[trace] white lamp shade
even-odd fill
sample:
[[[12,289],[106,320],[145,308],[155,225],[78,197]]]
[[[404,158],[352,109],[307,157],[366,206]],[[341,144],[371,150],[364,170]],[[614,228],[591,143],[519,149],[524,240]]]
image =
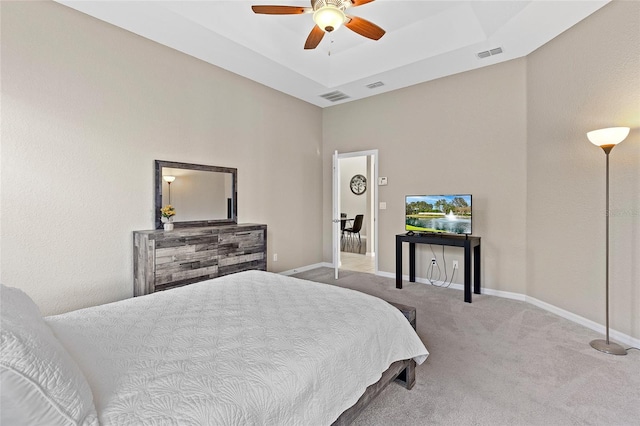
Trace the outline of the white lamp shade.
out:
[[[626,127],[614,127],[610,128],[607,128],[591,131],[586,134],[590,142],[597,146],[610,145],[616,145],[624,140],[630,132],[630,128]]]
[[[171,183],[174,181],[175,181],[176,177],[174,176],[166,175],[162,177],[166,182]]]
[[[326,32],[336,31],[344,22],[346,18],[344,12],[336,7],[331,5],[327,5],[315,11],[313,17],[314,21],[319,28]]]

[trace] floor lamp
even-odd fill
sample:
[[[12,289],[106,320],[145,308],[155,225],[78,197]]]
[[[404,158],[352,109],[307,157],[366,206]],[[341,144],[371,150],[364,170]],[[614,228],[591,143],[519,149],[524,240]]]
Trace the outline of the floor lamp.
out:
[[[627,136],[630,130],[628,127],[616,127],[596,130],[586,133],[589,141],[603,149],[606,155],[606,340],[599,339],[591,341],[590,344],[594,349],[610,354],[619,355],[626,355],[626,350],[621,346],[615,343],[610,342],[609,337],[609,218],[610,214],[609,207],[609,154],[615,145],[623,141]]]
[[[176,180],[175,176],[166,175],[162,177],[168,184],[168,203],[170,206],[171,202],[171,191],[170,186],[172,182]]]

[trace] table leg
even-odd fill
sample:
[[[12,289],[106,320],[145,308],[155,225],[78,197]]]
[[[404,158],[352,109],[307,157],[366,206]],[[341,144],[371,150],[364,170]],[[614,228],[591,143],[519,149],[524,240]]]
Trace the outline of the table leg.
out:
[[[410,268],[410,272],[409,276],[410,278],[410,282],[415,282],[416,280],[415,265],[415,252],[416,250],[415,243],[409,243],[409,252],[410,260],[409,258]]]
[[[467,241],[464,246],[464,301],[468,303],[472,303],[471,286],[471,262],[470,243]]]
[[[481,276],[480,253],[480,244],[474,247],[474,258],[473,262],[474,274],[474,294],[481,294]]]
[[[396,238],[396,289],[402,289],[402,241],[398,238]]]

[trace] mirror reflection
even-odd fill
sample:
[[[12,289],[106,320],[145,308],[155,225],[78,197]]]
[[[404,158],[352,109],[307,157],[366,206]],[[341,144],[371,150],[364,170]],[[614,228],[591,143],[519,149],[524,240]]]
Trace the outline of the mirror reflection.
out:
[[[219,167],[170,162],[156,160],[156,229],[162,228],[160,217],[160,209],[164,206],[171,204],[175,209],[176,213],[172,221],[177,226],[202,226],[211,225],[219,222],[228,223],[235,223],[237,215],[235,210],[236,180],[236,169]]]
[[[232,175],[228,173],[215,173],[197,170],[179,169],[163,167],[162,172],[163,178],[162,205],[172,204],[180,214],[180,221],[201,221],[231,218],[230,203],[232,196]]]

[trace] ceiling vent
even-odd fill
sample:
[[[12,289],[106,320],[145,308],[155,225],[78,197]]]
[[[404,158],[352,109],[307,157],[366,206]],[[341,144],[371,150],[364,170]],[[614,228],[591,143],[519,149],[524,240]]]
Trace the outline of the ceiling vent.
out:
[[[477,53],[477,57],[481,59],[485,58],[499,54],[501,54],[503,51],[501,47],[496,48],[492,49],[485,51],[484,51]]]
[[[349,96],[339,91],[335,91],[320,95],[320,96],[332,102],[334,102],[345,99],[349,98]]]
[[[372,89],[383,86],[384,84],[383,82],[379,81],[377,82],[366,85],[367,88]]]

